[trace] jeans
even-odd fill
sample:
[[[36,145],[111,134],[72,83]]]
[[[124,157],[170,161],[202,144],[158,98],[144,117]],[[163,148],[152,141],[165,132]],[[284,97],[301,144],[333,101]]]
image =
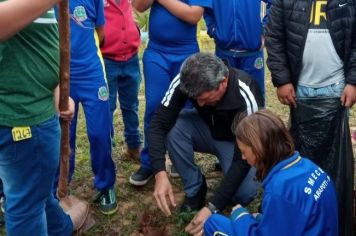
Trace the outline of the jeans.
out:
[[[174,127],[170,131],[167,138],[167,149],[172,162],[182,179],[184,187],[184,191],[187,197],[192,197],[198,192],[202,183],[202,174],[199,168],[194,161],[194,152],[210,153],[218,157],[221,166],[225,175],[231,166],[235,145],[233,141],[216,141],[212,136],[208,126],[199,115],[195,109],[186,109],[181,112]],[[255,168],[251,168],[248,174],[242,182],[233,199],[234,202],[238,202],[243,205],[246,205],[255,198],[257,191],[257,183],[254,179],[255,173]]]
[[[345,81],[343,80],[325,87],[317,88],[312,88],[299,85],[298,84],[296,94],[297,98],[301,98],[330,97],[341,97],[343,91],[345,86]]]
[[[138,56],[136,55],[132,57],[132,58],[125,62],[119,62],[104,58],[109,91],[109,98],[111,117],[113,118],[114,111],[116,110],[117,98],[118,96],[124,124],[124,134],[126,143],[129,148],[134,149],[141,147],[141,135],[139,129],[139,123],[138,108],[139,104],[138,95],[141,81],[141,77]]]
[[[56,171],[59,164],[60,130],[57,115],[40,124],[31,127],[32,138],[14,142],[12,136],[11,127],[0,126],[0,177],[3,182],[4,192],[6,199],[5,211],[6,231],[8,236],[37,236],[54,235],[63,236],[72,234],[73,225],[69,216],[65,214],[52,194],[52,187]]]

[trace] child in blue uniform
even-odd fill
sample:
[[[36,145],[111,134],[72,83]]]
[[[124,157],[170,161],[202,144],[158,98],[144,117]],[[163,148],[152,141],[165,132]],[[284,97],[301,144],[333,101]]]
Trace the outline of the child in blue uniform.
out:
[[[253,76],[253,77],[258,83],[262,93],[265,97],[264,68],[263,52],[262,47],[263,46],[262,37],[263,33],[261,19],[261,1],[231,0],[212,0],[212,9],[207,9],[204,13],[204,17],[207,27],[209,36],[214,39],[216,46],[216,55],[221,58],[227,60],[231,66],[243,70]],[[270,4],[271,0],[262,0]]]
[[[262,213],[252,215],[239,205],[234,207],[229,219],[219,214],[214,214],[205,222],[204,231],[205,236],[216,235],[242,236],[253,235],[271,235],[312,236],[318,235],[329,236],[338,236],[338,216],[336,195],[333,182],[327,174],[319,167],[309,160],[301,157],[294,149],[294,143],[283,123],[277,116],[267,111],[259,111],[241,120],[235,131],[238,145],[244,159],[251,165],[256,167],[256,178],[262,181],[264,192],[262,203]]]
[[[80,102],[84,110],[90,147],[91,165],[95,176],[94,183],[95,188],[99,191],[98,200],[100,203],[100,209],[103,214],[113,214],[117,209],[116,195],[114,191],[115,175],[115,166],[111,156],[111,117],[109,107],[109,94],[104,72],[103,60],[99,48],[99,43],[103,37],[103,26],[105,22],[103,4],[103,0],[70,0],[69,3],[71,35],[71,53],[70,76],[70,95],[74,101],[76,106],[75,114],[70,127],[70,145],[71,149],[70,162],[70,179],[73,174],[75,165],[75,153],[76,129],[79,104]]]
[[[141,166],[139,170],[130,177],[130,183],[138,186],[145,185],[152,176],[152,169],[148,152],[147,135],[150,121],[154,112],[160,103],[171,82],[178,73],[182,63],[189,56],[199,51],[196,35],[197,23],[200,19],[204,11],[204,7],[211,7],[211,0],[176,0],[172,1],[162,0],[134,0],[133,4],[137,10],[142,11],[146,10],[151,6],[149,21],[149,42],[143,57],[143,69],[145,81],[145,88],[146,108],[144,118],[144,132],[145,136],[144,147],[141,153]]]

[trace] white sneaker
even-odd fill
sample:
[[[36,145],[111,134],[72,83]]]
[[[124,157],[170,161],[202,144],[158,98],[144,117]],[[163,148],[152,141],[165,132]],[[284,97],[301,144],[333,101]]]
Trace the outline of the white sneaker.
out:
[[[4,210],[5,206],[5,198],[3,194],[0,198],[0,208],[2,213],[5,213],[5,208]]]
[[[169,175],[173,178],[179,178],[180,176],[178,172],[177,172],[170,159],[168,159],[170,158],[166,156],[166,170]]]

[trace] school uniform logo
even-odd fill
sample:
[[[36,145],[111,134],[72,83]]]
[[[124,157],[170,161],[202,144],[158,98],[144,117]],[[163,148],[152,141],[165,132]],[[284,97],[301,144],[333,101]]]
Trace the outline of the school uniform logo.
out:
[[[107,87],[105,86],[103,86],[99,88],[98,91],[98,96],[99,100],[106,101],[107,101],[109,97],[109,93]]]
[[[262,69],[264,66],[263,58],[261,57],[259,57],[255,59],[254,66],[256,69]]]
[[[82,6],[76,6],[74,10],[74,11],[73,15],[76,20],[76,21],[81,22],[85,21],[88,18],[86,12],[85,8]]]

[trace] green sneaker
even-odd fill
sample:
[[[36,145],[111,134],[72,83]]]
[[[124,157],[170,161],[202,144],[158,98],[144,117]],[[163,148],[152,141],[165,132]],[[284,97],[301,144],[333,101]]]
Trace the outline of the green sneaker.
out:
[[[116,196],[114,189],[107,189],[109,190],[104,190],[99,193],[96,198],[96,202],[99,202],[99,207],[101,212],[106,215],[110,215],[116,213],[116,212],[118,209],[117,201]]]

